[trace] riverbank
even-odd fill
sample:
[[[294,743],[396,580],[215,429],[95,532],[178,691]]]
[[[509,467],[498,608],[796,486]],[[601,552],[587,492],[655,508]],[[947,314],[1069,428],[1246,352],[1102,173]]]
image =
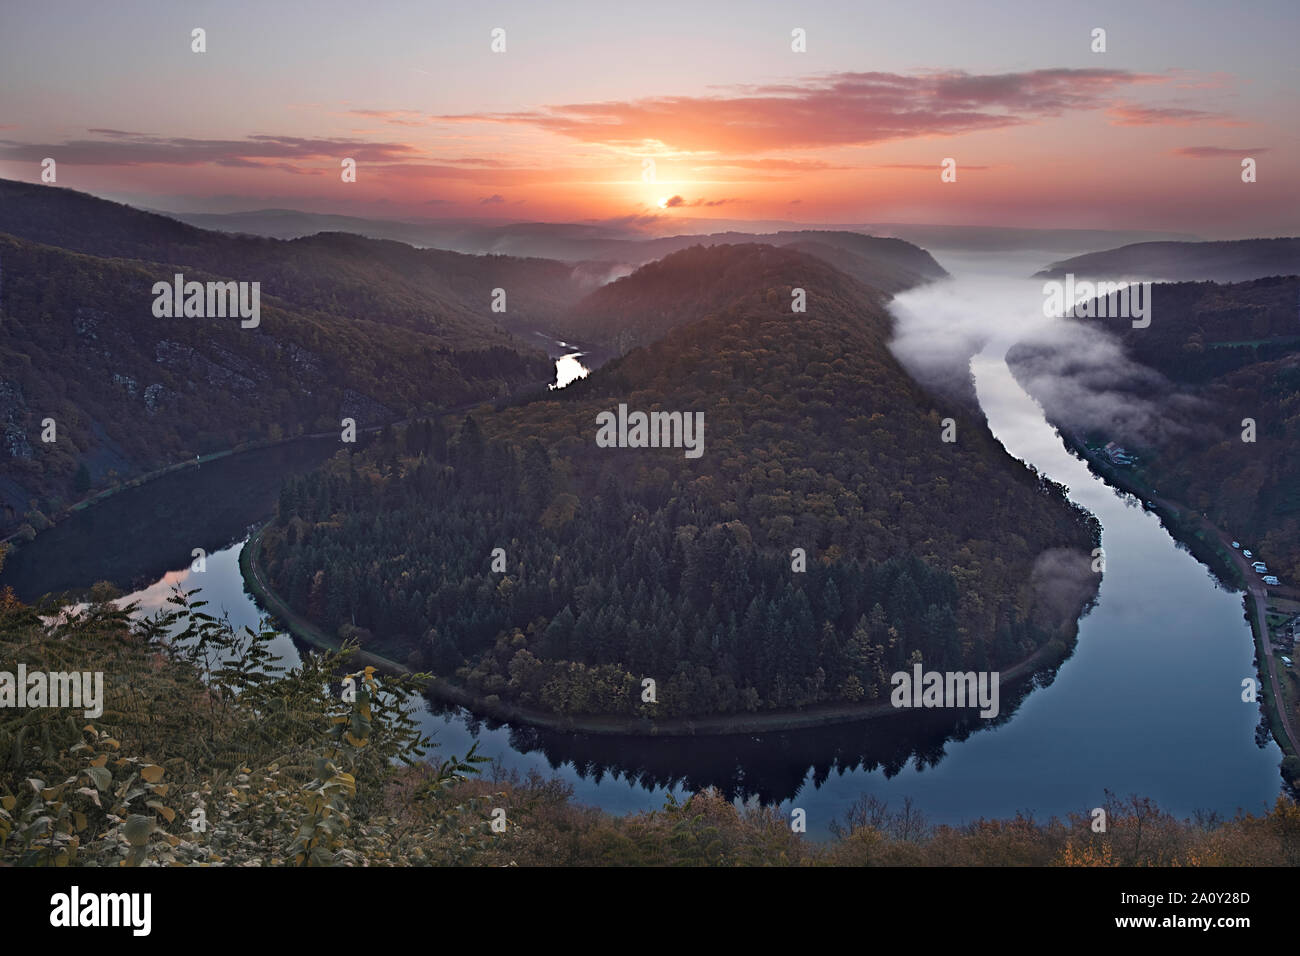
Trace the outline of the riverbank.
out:
[[[230,448],[170,464],[113,485],[63,508],[48,517],[49,524],[35,533],[38,537],[70,518],[113,497],[183,471],[237,455],[290,445],[296,442],[318,440],[336,436],[336,431],[292,435],[276,439],[259,439],[238,444]],[[0,545],[6,545],[16,550],[36,539],[23,539],[20,533],[16,531],[0,540]],[[362,434],[377,432],[385,426],[381,425],[358,430]]]
[[[886,703],[866,705],[846,704],[820,705],[797,711],[778,711],[683,718],[635,719],[624,716],[562,715],[481,697],[442,678],[435,678],[426,685],[430,695],[443,702],[458,705],[479,716],[509,723],[521,723],[557,732],[626,736],[680,736],[745,734],[791,731],[880,719],[912,712]],[[259,564],[263,526],[250,537],[240,554],[239,564],[245,583],[260,603],[291,635],[320,650],[339,650],[340,642],[297,614],[272,591]],[[1017,664],[1000,672],[1000,686],[1031,676],[1037,670],[1060,662],[1068,653],[1068,646],[1053,640]],[[394,674],[412,674],[411,668],[384,656],[362,649],[356,658],[363,663]]]
[[[47,517],[49,525],[37,532],[37,536],[70,517],[122,492],[145,485],[150,482],[185,469],[199,466],[203,463],[219,460],[235,454],[279,445],[313,436],[300,435],[276,440],[262,439],[237,445],[231,448],[168,465],[119,483],[88,496]],[[0,544],[17,548],[29,541],[21,539],[19,531],[0,539]]]
[[[1189,549],[1198,560],[1210,567],[1221,580],[1243,591],[1245,614],[1251,625],[1265,713],[1273,736],[1286,756],[1295,758],[1300,752],[1300,736],[1285,709],[1276,662],[1267,638],[1267,588],[1255,580],[1245,557],[1232,547],[1227,533],[1180,503],[1161,497],[1134,476],[1121,471],[1087,446],[1082,437],[1064,428],[1057,428],[1067,449],[1087,463],[1092,471],[1108,484],[1148,502],[1172,536]]]

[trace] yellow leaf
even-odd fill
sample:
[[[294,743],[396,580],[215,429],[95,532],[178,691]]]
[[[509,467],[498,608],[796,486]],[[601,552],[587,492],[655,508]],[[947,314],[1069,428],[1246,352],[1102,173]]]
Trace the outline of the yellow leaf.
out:
[[[153,793],[158,796],[166,796],[170,789],[170,784],[158,784],[153,787]]]
[[[101,754],[91,761],[89,765],[95,767],[103,767],[106,765],[108,758],[108,754]]]
[[[141,767],[140,772],[142,778],[150,783],[158,783],[162,778],[164,774],[164,768],[156,765],[149,764]]]

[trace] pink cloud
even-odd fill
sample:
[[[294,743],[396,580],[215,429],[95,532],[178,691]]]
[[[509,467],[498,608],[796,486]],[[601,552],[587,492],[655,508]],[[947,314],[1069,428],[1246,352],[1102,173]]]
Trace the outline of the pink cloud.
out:
[[[889,169],[916,170],[934,172],[940,170],[940,165],[937,161],[929,163],[904,163],[876,164],[867,168],[876,169]],[[973,165],[959,164],[960,171],[985,170],[992,169],[997,167],[985,165]]]
[[[664,205],[668,208],[687,207],[714,207],[729,204],[743,203],[743,199],[727,198],[715,200],[706,200],[701,198],[690,201],[685,200],[681,195],[674,195],[665,201]]]
[[[559,105],[531,111],[438,117],[443,122],[487,121],[530,126],[587,142],[626,147],[655,142],[688,151],[750,153],[763,150],[868,144],[926,136],[947,136],[1024,124],[1071,110],[1101,109],[1113,104],[1115,91],[1140,85],[1167,82],[1165,77],[1119,70],[1087,69],[1049,69],[996,75],[974,75],[961,72],[933,72],[910,76],[888,73],[841,73],[797,83],[748,87],[730,95],[700,97],[678,96]]]
[[[1107,109],[1107,115],[1113,118],[1114,125],[1129,126],[1160,125],[1191,125],[1202,124],[1226,126],[1243,126],[1248,124],[1226,115],[1191,109],[1152,107],[1146,107],[1134,104],[1122,104]]]
[[[60,144],[27,144],[0,139],[0,155],[9,160],[39,162],[44,156],[54,156],[62,162],[87,166],[192,165],[209,164],[238,165],[261,159],[274,160],[337,159],[347,157],[370,162],[400,161],[416,153],[415,148],[405,144],[335,139],[312,139],[290,136],[252,135],[240,140],[197,139],[182,137],[164,137],[113,130],[97,130],[104,138],[66,141]]]
[[[1177,155],[1198,158],[1243,157],[1269,152],[1270,148],[1266,147],[1244,148],[1230,148],[1214,146],[1189,146],[1177,148],[1173,152]]]

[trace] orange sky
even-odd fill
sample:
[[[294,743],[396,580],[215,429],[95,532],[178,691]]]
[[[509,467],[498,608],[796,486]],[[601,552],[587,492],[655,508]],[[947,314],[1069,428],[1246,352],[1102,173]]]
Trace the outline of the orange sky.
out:
[[[37,181],[43,157],[58,161],[58,184],[165,210],[228,211],[273,207],[385,217],[640,222],[659,232],[683,218],[812,222],[918,222],[1175,230],[1211,235],[1280,235],[1297,233],[1296,65],[1291,46],[1300,17],[1294,4],[1264,2],[1251,18],[1201,4],[1097,4],[1083,19],[1044,4],[1010,3],[1003,16],[970,14],[962,3],[924,3],[868,18],[856,5],[827,2],[793,13],[783,4],[758,3],[741,24],[723,8],[691,5],[697,30],[668,29],[673,3],[649,23],[594,3],[568,5],[587,14],[571,22],[511,3],[478,18],[463,10],[421,26],[422,6],[395,3],[338,24],[237,2],[186,14],[97,11],[74,23],[44,8],[12,13],[0,49],[5,108],[0,126],[0,176]],[[1092,22],[1108,23],[1108,52],[1090,50]],[[198,55],[190,49],[190,27],[205,22],[209,49]],[[489,33],[496,22],[507,24],[507,50],[493,53]],[[791,23],[806,23],[807,51],[791,50]],[[1241,182],[1241,158],[1257,160],[1258,182]],[[940,163],[949,156],[957,163],[957,182],[941,182]],[[356,158],[357,182],[342,182],[339,163]]]

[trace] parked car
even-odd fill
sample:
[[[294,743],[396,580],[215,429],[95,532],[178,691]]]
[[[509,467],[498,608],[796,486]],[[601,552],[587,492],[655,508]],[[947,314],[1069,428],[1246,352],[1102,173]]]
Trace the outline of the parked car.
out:
[[[1252,551],[1248,550],[1244,550],[1243,553],[1245,557],[1249,558],[1253,557]]]
[[[1240,542],[1235,540],[1231,542],[1233,549],[1240,549]]]
[[[1265,584],[1273,586],[1278,586],[1280,583],[1279,579],[1273,575],[1267,575],[1262,578]]]

